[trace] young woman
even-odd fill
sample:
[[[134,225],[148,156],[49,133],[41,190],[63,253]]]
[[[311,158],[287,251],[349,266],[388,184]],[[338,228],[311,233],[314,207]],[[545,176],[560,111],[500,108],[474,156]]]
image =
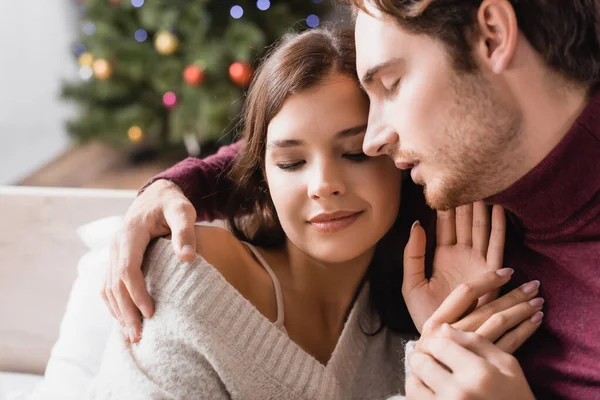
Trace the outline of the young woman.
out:
[[[402,261],[390,258],[391,247],[403,246],[408,240],[401,235],[403,219],[399,215],[402,178],[389,157],[367,158],[361,151],[368,113],[368,101],[357,83],[352,31],[321,29],[290,37],[265,60],[252,85],[244,111],[244,145],[232,172],[239,185],[230,216],[231,232],[216,228],[197,227],[197,259],[189,264],[179,261],[167,239],[156,240],[147,252],[144,265],[149,292],[157,304],[154,317],[144,322],[142,339],[136,344],[125,343],[116,330],[110,341],[100,375],[90,390],[88,398],[315,399],[381,399],[404,391],[404,342],[417,334],[401,297]],[[442,257],[456,272],[432,293],[412,286],[404,292],[418,328],[458,283],[483,271],[489,264],[480,252],[489,247],[495,264],[501,259],[503,234],[494,236],[472,229],[484,248],[456,247]],[[408,248],[411,266],[424,243],[418,223]],[[531,306],[520,311],[518,322],[524,321],[540,308]],[[508,281],[508,275],[492,272],[495,288]],[[418,282],[419,266],[415,267],[406,282]],[[519,302],[533,298],[535,293],[515,297]]]

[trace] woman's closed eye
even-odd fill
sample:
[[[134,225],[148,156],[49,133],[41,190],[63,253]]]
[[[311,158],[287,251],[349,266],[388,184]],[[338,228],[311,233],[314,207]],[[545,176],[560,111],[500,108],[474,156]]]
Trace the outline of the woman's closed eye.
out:
[[[350,153],[344,154],[344,157],[354,162],[361,162],[366,160],[370,157],[363,152],[358,152],[356,153]]]
[[[282,170],[291,171],[293,171],[298,169],[305,163],[304,159],[299,161],[284,163],[279,163],[275,165]]]

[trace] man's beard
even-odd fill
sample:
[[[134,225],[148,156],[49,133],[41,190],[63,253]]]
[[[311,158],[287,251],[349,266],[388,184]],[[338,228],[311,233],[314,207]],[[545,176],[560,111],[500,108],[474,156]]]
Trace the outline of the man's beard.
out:
[[[446,210],[462,205],[485,199],[507,188],[511,183],[511,167],[516,161],[516,149],[522,126],[522,119],[518,111],[501,98],[480,72],[454,76],[451,83],[454,92],[453,103],[448,109],[446,131],[443,136],[446,140],[430,158],[438,177],[429,177],[425,185],[425,197],[430,207],[440,210]]]

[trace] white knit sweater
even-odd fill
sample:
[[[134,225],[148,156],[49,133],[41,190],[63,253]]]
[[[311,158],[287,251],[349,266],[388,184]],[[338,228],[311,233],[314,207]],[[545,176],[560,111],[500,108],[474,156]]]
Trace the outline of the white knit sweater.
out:
[[[362,291],[352,310],[328,365],[323,365],[303,350],[263,315],[232,286],[223,277],[216,269],[200,257],[190,263],[178,261],[168,240],[160,239],[151,245],[145,258],[146,283],[156,306],[155,315],[144,322],[142,340],[137,344],[127,347],[115,327],[110,339],[99,375],[89,389],[86,399],[258,399],[383,399],[404,391],[404,346],[407,338],[385,330],[374,336],[365,335],[377,325],[377,319],[368,305],[368,284]]]

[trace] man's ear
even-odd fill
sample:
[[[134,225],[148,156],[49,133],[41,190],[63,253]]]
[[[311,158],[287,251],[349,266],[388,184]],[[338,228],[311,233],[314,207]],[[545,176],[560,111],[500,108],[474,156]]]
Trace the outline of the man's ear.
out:
[[[514,55],[518,37],[519,31],[516,15],[512,6],[508,0],[484,0],[481,4],[477,13],[477,37],[473,47],[474,54],[475,58],[479,61],[479,65],[488,69],[492,72],[496,74],[502,73],[509,65]]]

